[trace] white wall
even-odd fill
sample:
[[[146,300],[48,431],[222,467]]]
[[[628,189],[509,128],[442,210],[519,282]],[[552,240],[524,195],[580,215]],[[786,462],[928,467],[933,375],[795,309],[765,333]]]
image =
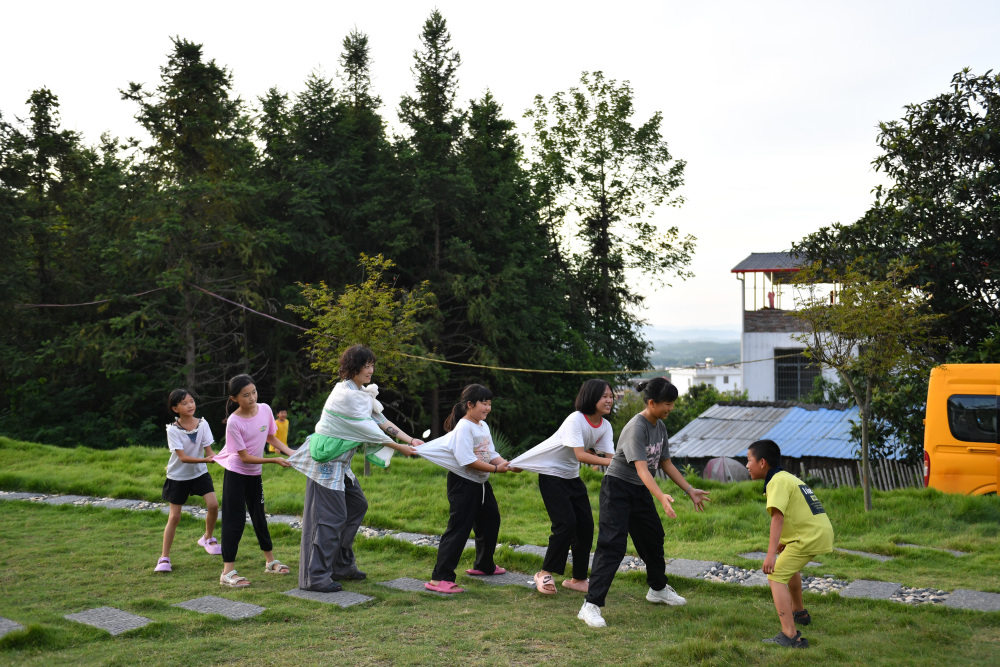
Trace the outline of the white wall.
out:
[[[742,361],[743,386],[748,392],[748,400],[763,401],[773,401],[775,393],[774,372],[774,348],[804,348],[803,344],[793,338],[794,333],[744,333],[742,337]],[[838,378],[836,371],[825,367],[821,373],[828,381],[835,382]]]

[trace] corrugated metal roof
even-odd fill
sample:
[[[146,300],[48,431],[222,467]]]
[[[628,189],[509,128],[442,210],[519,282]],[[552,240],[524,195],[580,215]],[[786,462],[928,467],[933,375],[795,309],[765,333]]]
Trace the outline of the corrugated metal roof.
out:
[[[755,407],[724,405],[714,405],[669,439],[671,456],[705,457],[724,456],[739,456],[745,453],[748,444],[763,437],[778,422],[790,408],[784,407]]]
[[[853,459],[855,446],[850,437],[850,419],[858,419],[859,410],[855,407],[843,411],[824,409],[809,411],[796,407],[790,409],[781,421],[776,424],[764,437],[775,441],[781,449],[782,455],[792,457],[814,456],[847,459]]]
[[[755,440],[772,439],[779,445],[783,456],[798,458],[808,456],[848,459],[855,459],[856,444],[850,438],[851,420],[858,420],[858,409],[805,408],[797,406],[772,406],[758,405],[715,405],[670,438],[670,456],[698,458],[724,456],[745,457],[747,446]]]
[[[743,272],[769,272],[794,271],[801,267],[805,262],[804,258],[797,257],[787,252],[771,252],[767,253],[752,253],[731,270],[732,273]]]

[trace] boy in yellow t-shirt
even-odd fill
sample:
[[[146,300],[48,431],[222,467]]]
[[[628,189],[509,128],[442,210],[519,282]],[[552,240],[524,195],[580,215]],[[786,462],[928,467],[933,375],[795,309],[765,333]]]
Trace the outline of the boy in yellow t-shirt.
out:
[[[276,436],[281,442],[287,446],[289,427],[289,422],[287,418],[287,409],[281,408],[275,413],[275,421],[277,428]],[[275,452],[274,448],[269,444],[267,446],[269,452]]]
[[[764,479],[767,509],[771,516],[770,536],[767,554],[762,569],[767,575],[774,602],[781,624],[782,632],[766,641],[792,648],[806,648],[809,642],[796,629],[796,624],[807,625],[812,621],[803,603],[800,571],[814,556],[831,552],[833,547],[833,530],[831,522],[818,498],[809,487],[796,477],[782,468],[780,448],[772,440],[759,440],[749,445],[747,468],[753,480]]]

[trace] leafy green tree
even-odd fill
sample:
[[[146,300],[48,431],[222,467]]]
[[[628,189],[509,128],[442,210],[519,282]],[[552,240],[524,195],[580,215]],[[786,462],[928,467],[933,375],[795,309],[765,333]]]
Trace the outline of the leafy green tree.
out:
[[[805,354],[816,362],[835,369],[851,393],[858,408],[861,425],[861,458],[865,508],[871,511],[870,429],[874,418],[872,410],[874,391],[895,373],[907,369],[926,369],[930,363],[925,350],[933,340],[932,327],[941,316],[927,313],[926,296],[906,283],[914,268],[897,265],[882,279],[869,277],[852,265],[842,272],[825,269],[818,262],[795,274],[795,282],[809,287],[809,294],[796,311],[796,317],[809,325],[809,332],[794,336],[807,347]],[[838,302],[830,304],[827,295],[818,293],[816,285],[831,282],[840,284]]]
[[[681,234],[675,226],[661,232],[651,219],[656,206],[679,206],[684,200],[675,193],[682,184],[685,161],[672,158],[660,129],[662,116],[659,112],[637,127],[632,124],[634,94],[628,82],[607,81],[602,72],[582,73],[581,87],[554,94],[547,102],[539,95],[525,115],[533,124],[536,184],[551,230],[568,221],[575,223],[575,236],[584,251],[570,254],[569,262],[579,294],[592,319],[591,341],[596,352],[632,369],[646,367],[650,344],[641,337],[641,320],[633,313],[643,302],[643,296],[629,285],[626,271],[641,270],[649,280],[660,280],[667,273],[686,278],[695,239]]]
[[[307,333],[314,367],[330,377],[335,377],[339,368],[339,357],[350,345],[361,344],[370,348],[378,359],[380,379],[392,388],[408,373],[419,367],[423,363],[411,358],[420,328],[420,321],[436,315],[435,298],[425,282],[409,292],[389,284],[385,274],[394,267],[394,263],[380,255],[372,257],[362,254],[359,262],[365,279],[358,285],[347,285],[339,296],[323,282],[316,285],[300,285],[307,305],[288,307],[313,325]]]
[[[1000,278],[1000,141],[1000,77],[990,72],[976,76],[968,68],[954,75],[950,90],[925,102],[908,105],[901,119],[881,123],[877,142],[882,154],[873,161],[875,168],[889,177],[889,185],[875,189],[875,201],[865,215],[852,224],[833,224],[810,235],[794,246],[796,251],[838,271],[854,264],[870,276],[884,279],[897,261],[916,268],[904,280],[926,294],[929,311],[943,316],[933,324],[940,342],[929,350],[937,363],[983,363],[1000,361],[1000,332],[995,325],[1000,314],[1000,294],[996,287]],[[913,373],[897,373],[873,392],[873,408],[880,416],[870,436],[883,442],[891,436],[904,443],[911,454],[919,455],[923,444],[922,405],[925,400],[929,373],[923,369]]]
[[[891,181],[886,187],[876,187],[874,205],[859,221],[848,225],[834,224],[806,237],[794,250],[840,269],[856,262],[867,274],[884,278],[897,261],[915,267],[905,280],[927,294],[930,311],[943,315],[935,327],[953,345],[973,348],[995,332],[990,327],[1000,319],[1000,245],[997,241],[1000,236],[1000,76],[990,72],[976,76],[966,69],[953,76],[951,90],[925,102],[908,105],[902,119],[879,123],[878,145],[883,152],[872,164]],[[943,360],[948,348],[939,348],[936,357]]]

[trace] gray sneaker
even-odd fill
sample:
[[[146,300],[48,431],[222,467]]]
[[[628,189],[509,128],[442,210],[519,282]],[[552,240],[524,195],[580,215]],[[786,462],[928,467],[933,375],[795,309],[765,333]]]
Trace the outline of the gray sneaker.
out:
[[[779,632],[775,637],[762,640],[765,643],[773,643],[786,648],[807,648],[809,644],[806,638],[801,637],[801,632],[798,630],[794,638],[787,637],[783,632]]]
[[[667,584],[662,590],[656,591],[651,588],[647,591],[646,599],[653,603],[658,603],[667,604],[671,606],[682,606],[686,604],[686,599],[677,594],[675,590]]]
[[[606,627],[606,623],[601,614],[600,607],[592,603],[584,602],[584,603],[578,614],[578,618],[584,621],[589,627]]]

